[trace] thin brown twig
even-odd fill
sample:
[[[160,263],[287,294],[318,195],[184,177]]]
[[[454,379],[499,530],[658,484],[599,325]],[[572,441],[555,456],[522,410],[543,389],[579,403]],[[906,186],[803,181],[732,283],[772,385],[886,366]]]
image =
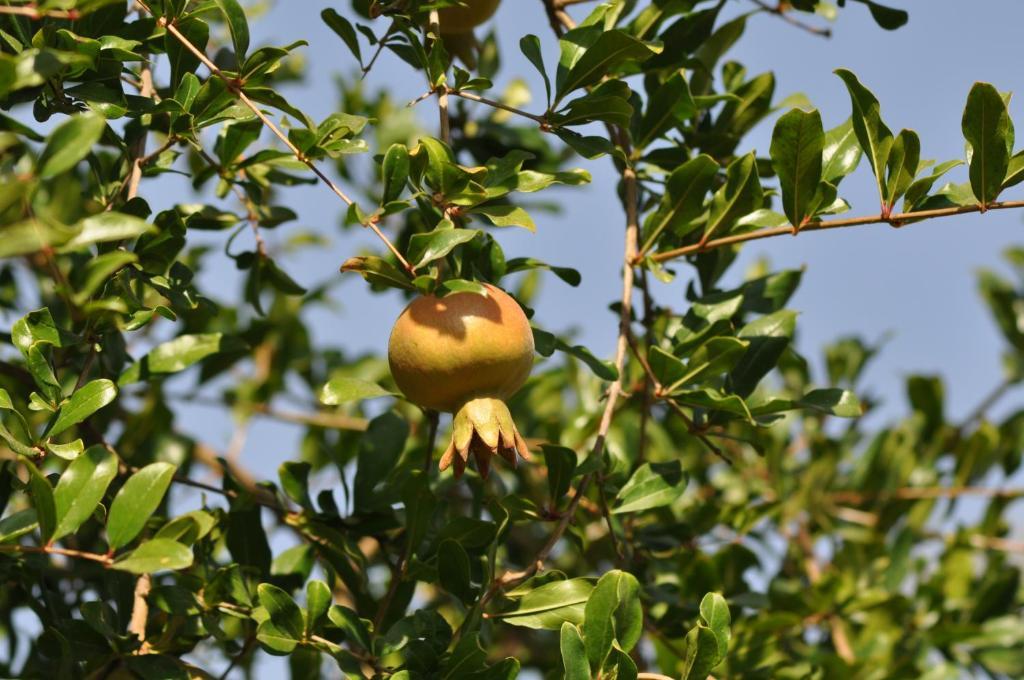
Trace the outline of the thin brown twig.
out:
[[[231,92],[282,142],[297,159],[305,165],[339,198],[350,207],[355,202],[311,160],[296,147],[287,136],[245,93],[241,84],[238,80],[227,76],[171,22],[161,16],[156,16],[148,5],[138,2],[140,6],[155,17],[159,26],[163,27],[169,33],[201,62],[215,76],[223,81]],[[414,275],[416,270],[404,257],[374,221],[368,221],[364,226],[372,230],[410,275]]]
[[[14,6],[0,5],[0,14],[4,14],[22,16],[32,20],[40,20],[46,18],[64,19],[73,21],[81,18],[82,14],[79,10],[70,9],[72,10],[40,9],[33,4],[26,5]]]
[[[888,217],[881,215],[811,222],[801,227],[797,233],[820,231],[842,228],[878,224],[888,224],[895,227],[901,227],[914,222],[943,217],[974,213],[983,213],[994,210],[1015,209],[1024,208],[1024,201],[993,202],[985,206],[980,205],[962,206],[893,214]],[[750,241],[785,235],[793,235],[793,230],[791,226],[768,228],[719,238],[650,255],[650,259],[656,262],[663,262],[693,254],[697,254],[723,247]],[[641,254],[634,260],[634,264],[639,264],[646,254]]]
[[[527,118],[536,122],[545,130],[549,129],[550,125],[546,117],[542,115],[534,114],[476,94],[469,92],[460,91],[450,87],[445,88],[447,94],[482,104]]]
[[[72,558],[98,562],[108,567],[114,561],[111,556],[71,549],[61,548],[53,545],[43,546],[33,546],[17,544],[0,544],[0,552],[13,553],[27,553],[59,555]]]
[[[826,38],[830,38],[832,34],[831,29],[824,27],[817,27],[806,23],[797,19],[791,15],[786,5],[780,2],[777,6],[772,6],[761,0],[750,0],[763,11],[774,15],[794,26],[809,33]]]
[[[448,100],[448,87],[441,87],[436,89],[438,104],[440,124],[440,137],[443,142],[450,145],[451,139],[451,133],[450,118]],[[429,16],[429,30],[435,41],[440,40],[440,14],[439,10],[435,9],[430,11]]]

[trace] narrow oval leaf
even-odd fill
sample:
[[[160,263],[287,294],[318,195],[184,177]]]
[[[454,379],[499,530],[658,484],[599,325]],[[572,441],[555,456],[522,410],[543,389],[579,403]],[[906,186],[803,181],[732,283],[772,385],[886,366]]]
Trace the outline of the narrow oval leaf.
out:
[[[48,479],[29,461],[24,462],[29,474],[28,489],[36,514],[42,540],[44,544],[48,544],[51,540],[56,524],[56,512],[53,489]]]
[[[241,339],[234,336],[227,336],[221,333],[183,335],[154,347],[143,359],[128,367],[118,379],[118,384],[122,386],[152,377],[179,372],[209,356],[225,352],[235,352],[243,350],[248,346]]]
[[[102,499],[110,483],[118,472],[118,459],[102,445],[96,445],[88,448],[84,453],[73,460],[61,476],[54,492],[54,497],[57,523],[52,539],[57,540],[76,531],[92,514]]]
[[[304,638],[304,623],[302,611],[289,594],[280,588],[271,584],[264,583],[259,585],[257,590],[260,604],[266,609],[270,619],[278,630],[296,641]]]
[[[100,409],[112,402],[117,394],[117,389],[112,381],[105,379],[98,379],[88,383],[75,392],[61,407],[58,417],[51,430],[47,433],[49,437],[53,437],[84,420]]]
[[[492,619],[501,619],[508,624],[538,629],[560,630],[564,621],[577,624],[582,622],[586,603],[594,587],[588,579],[571,579],[551,582],[529,591],[520,600],[515,610],[491,615]]]
[[[866,155],[876,179],[876,184],[880,200],[885,201],[884,170],[893,141],[893,135],[882,119],[878,100],[870,90],[863,86],[855,74],[845,68],[834,71],[844,82],[850,95],[853,113],[851,118],[854,130],[859,143]]]
[[[191,566],[193,562],[193,552],[189,547],[169,539],[154,539],[147,542],[112,563],[111,568],[138,574],[154,573],[160,571],[185,569]]]
[[[116,550],[131,542],[139,533],[160,504],[173,478],[177,467],[165,462],[157,462],[146,466],[135,473],[128,479],[119,491],[111,505],[107,523],[107,532],[110,548]]]
[[[245,60],[245,55],[248,49],[250,39],[249,30],[244,10],[237,0],[215,0],[224,16],[231,36],[237,63],[242,64]]]
[[[1008,169],[1014,141],[1014,128],[1008,112],[1006,101],[993,85],[979,82],[974,84],[969,94],[962,121],[962,129],[965,138],[972,148],[969,169],[971,187],[979,203],[985,205],[995,200],[1001,191]]]
[[[783,210],[793,226],[799,228],[814,214],[814,198],[823,175],[822,164],[822,154],[825,143],[825,136],[820,114],[817,110],[807,111],[793,109],[781,117],[776,124],[771,141],[770,152],[773,166],[779,179],[782,195]]]
[[[563,665],[565,671],[564,680],[591,680],[591,674],[583,639],[577,626],[567,621],[562,624],[560,631],[560,648]]]
[[[612,514],[621,514],[641,511],[670,504],[680,497],[685,489],[687,480],[682,472],[680,461],[676,460],[668,463],[646,463],[639,468],[617,494]]]
[[[57,127],[49,137],[37,164],[40,178],[49,179],[69,170],[85,157],[99,140],[106,126],[105,118],[97,113],[87,112],[74,115]]]

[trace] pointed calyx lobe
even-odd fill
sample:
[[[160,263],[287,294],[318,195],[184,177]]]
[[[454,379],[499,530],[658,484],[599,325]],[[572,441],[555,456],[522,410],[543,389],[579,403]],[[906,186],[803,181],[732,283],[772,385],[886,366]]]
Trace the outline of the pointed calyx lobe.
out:
[[[397,385],[409,400],[427,409],[454,413],[453,437],[441,461],[441,470],[452,466],[458,477],[464,472],[471,452],[482,476],[488,474],[492,455],[499,455],[515,466],[518,456],[529,458],[527,446],[515,427],[505,401],[523,385],[530,373],[534,359],[533,335],[526,316],[513,298],[494,286],[484,285],[484,294],[461,292],[442,297],[423,296],[413,300],[396,321],[389,343],[389,364]]]

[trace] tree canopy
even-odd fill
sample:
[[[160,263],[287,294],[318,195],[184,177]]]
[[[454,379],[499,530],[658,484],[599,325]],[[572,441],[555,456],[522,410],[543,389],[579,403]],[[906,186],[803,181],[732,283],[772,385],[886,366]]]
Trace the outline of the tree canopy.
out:
[[[444,30],[456,0],[351,0],[319,14],[344,48],[338,111],[319,121],[304,114],[301,83],[304,41],[258,46],[249,37],[261,7],[238,0],[11,0],[0,5],[0,294],[6,346],[0,358],[0,619],[5,645],[0,674],[15,678],[259,678],[274,663],[287,665],[292,678],[488,679],[923,678],[1024,677],[1024,589],[1021,582],[1020,489],[1009,485],[1024,449],[1024,409],[996,419],[990,408],[1024,377],[1024,248],[1006,252],[1007,272],[980,271],[979,290],[1005,339],[1005,377],[968,418],[949,417],[941,378],[909,376],[904,417],[866,422],[877,400],[860,378],[881,345],[844,336],[809,358],[796,351],[797,311],[789,305],[803,271],[755,268],[734,286],[736,256],[746,241],[875,224],[908,229],[925,220],[1024,207],[1011,190],[1024,179],[1024,151],[1016,150],[1009,94],[983,81],[970,88],[963,114],[964,159],[924,160],[916,131],[890,129],[871,87],[848,69],[835,72],[849,94],[850,117],[827,122],[812,104],[776,94],[775,77],[730,59],[730,49],[766,14],[821,35],[847,12],[869,11],[881,30],[898,30],[908,13],[870,0],[760,2],[733,17],[711,0],[504,0],[537,14],[537,35],[508,35],[484,23],[474,35]],[[532,214],[552,186],[584,197],[596,162],[615,167],[624,237],[620,298],[608,302],[618,324],[614,355],[602,358],[570,337],[532,325],[537,360],[531,379],[508,403],[533,461],[455,476],[437,466],[450,421],[403,398],[388,370],[385,348],[365,355],[313,340],[308,319],[334,303],[338,279],[361,277],[372,292],[441,296],[501,287],[532,317],[539,285],[588,286],[553,253],[505,258],[503,228],[538,229]],[[254,477],[234,450],[216,451],[185,424],[179,406],[192,401],[219,408],[243,430],[256,417],[301,424],[303,440],[271,480]],[[297,283],[290,255],[363,230],[378,238],[307,288]],[[414,105],[431,126],[410,123],[373,69],[384,50],[400,58],[425,89]],[[340,207],[338,224],[319,232],[298,226],[292,187],[313,184]],[[515,84],[499,88],[500,43],[516,45],[544,83],[529,105]],[[871,169],[879,205],[850,207],[840,185],[862,162]],[[155,212],[146,197],[169,172],[187,177],[196,194]],[[243,274],[238,291],[212,286],[205,273],[228,262]],[[764,121],[774,121],[770,149],[746,153],[745,138]],[[679,291],[670,307],[656,291],[668,285]]]

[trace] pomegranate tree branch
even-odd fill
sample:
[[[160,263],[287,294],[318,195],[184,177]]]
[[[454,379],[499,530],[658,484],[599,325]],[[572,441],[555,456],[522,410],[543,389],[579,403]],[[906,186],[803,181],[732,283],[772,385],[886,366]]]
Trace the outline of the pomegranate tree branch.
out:
[[[776,16],[794,26],[809,33],[826,38],[831,38],[831,29],[827,28],[818,27],[802,22],[791,15],[787,3],[780,2],[777,5],[773,6],[762,0],[750,0],[763,11]]]
[[[451,140],[450,117],[448,103],[448,87],[439,87],[436,92],[438,100],[438,104],[440,121],[440,137],[446,144],[450,144]],[[441,39],[440,24],[440,14],[439,10],[435,9],[430,11],[429,16],[429,31],[432,35],[434,40],[437,41]]]
[[[50,545],[46,546],[32,546],[17,544],[0,544],[0,553],[43,554],[59,555],[71,558],[97,562],[105,566],[109,566],[113,561],[112,557],[105,555],[77,550],[62,548]]]
[[[29,19],[38,20],[45,18],[64,19],[73,21],[79,19],[83,14],[77,10],[40,9],[34,4],[27,4],[15,6],[0,5],[0,14],[23,16]]]
[[[973,213],[983,213],[994,210],[1016,209],[1024,208],[1024,201],[992,202],[987,205],[974,205],[897,213],[888,216],[878,215],[822,221],[813,221],[799,228],[799,233],[878,224],[888,224],[894,227],[903,227],[910,223],[931,219]],[[659,263],[690,255],[697,254],[740,243],[785,235],[794,235],[792,226],[769,228],[723,237],[650,255],[650,259]],[[646,253],[640,253],[633,263],[637,264],[643,259]]]
[[[1024,488],[1012,489],[1005,489],[971,486],[962,486],[958,487],[909,487],[890,490],[882,490],[875,492],[839,491],[830,494],[830,498],[836,502],[851,503],[863,503],[869,501],[900,500],[952,499],[964,496],[976,496],[988,498],[1000,498],[1009,499],[1024,498]]]
[[[229,91],[251,111],[291,152],[296,158],[310,169],[332,192],[348,205],[353,205],[354,201],[346,194],[309,158],[288,139],[287,135],[274,123],[263,112],[245,93],[239,81],[226,75],[171,22],[161,16],[157,17],[147,5],[139,2],[140,6],[156,18],[158,25],[162,27],[198,59],[215,76],[225,83]],[[369,227],[401,264],[410,275],[415,274],[415,268],[407,261],[390,240],[372,220],[363,225]]]
[[[483,97],[470,92],[464,92],[449,87],[444,89],[448,94],[482,104],[527,118],[536,122],[544,129],[548,130],[549,124],[545,116],[535,114],[504,104],[501,102]]]

